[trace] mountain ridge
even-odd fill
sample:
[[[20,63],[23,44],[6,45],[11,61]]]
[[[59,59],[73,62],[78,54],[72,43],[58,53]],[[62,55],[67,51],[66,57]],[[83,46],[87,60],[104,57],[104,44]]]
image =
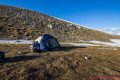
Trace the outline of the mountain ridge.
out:
[[[1,34],[0,38],[3,39],[35,39],[39,36],[43,34],[50,34],[56,37],[59,41],[64,42],[79,42],[80,40],[91,41],[89,40],[106,41],[111,41],[108,39],[120,39],[120,36],[112,35],[106,33],[90,28],[85,27],[71,22],[67,21],[54,17],[47,15],[43,13],[38,12],[26,9],[20,8],[4,5],[0,5],[0,36]]]

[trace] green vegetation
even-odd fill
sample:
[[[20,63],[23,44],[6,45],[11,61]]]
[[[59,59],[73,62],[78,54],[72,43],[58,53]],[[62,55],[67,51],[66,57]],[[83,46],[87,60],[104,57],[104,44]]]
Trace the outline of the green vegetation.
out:
[[[63,21],[48,15],[41,13],[25,9],[14,7],[4,5],[0,5],[0,38],[3,39],[35,39],[39,36],[43,34],[50,34],[54,36],[59,40],[57,41],[66,42],[79,42],[79,40],[89,41],[90,40],[107,41],[109,41],[109,39],[120,39],[120,36],[118,36],[112,35],[95,30],[83,27],[83,26],[78,25]]]

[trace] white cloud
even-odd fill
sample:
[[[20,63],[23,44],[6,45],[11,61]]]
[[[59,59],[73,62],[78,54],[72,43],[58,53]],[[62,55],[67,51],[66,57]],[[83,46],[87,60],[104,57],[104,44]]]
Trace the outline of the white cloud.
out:
[[[120,28],[105,28],[101,30],[108,33],[110,34],[117,35],[119,35],[120,37]]]
[[[102,30],[105,30],[116,31],[120,30],[120,28],[105,28]]]
[[[117,35],[120,35],[120,33],[117,33]]]
[[[106,33],[113,34],[113,32],[111,31],[109,31]]]

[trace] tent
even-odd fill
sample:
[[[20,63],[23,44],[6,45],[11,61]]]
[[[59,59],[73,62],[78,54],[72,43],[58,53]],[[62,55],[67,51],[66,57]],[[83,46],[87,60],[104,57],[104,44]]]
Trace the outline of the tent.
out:
[[[5,57],[4,52],[0,51],[0,61],[2,61]]]
[[[49,51],[56,48],[59,48],[60,46],[57,40],[57,39],[52,36],[48,34],[43,34],[45,35],[40,36],[34,41],[33,48],[33,52],[37,51],[46,50],[44,51]]]

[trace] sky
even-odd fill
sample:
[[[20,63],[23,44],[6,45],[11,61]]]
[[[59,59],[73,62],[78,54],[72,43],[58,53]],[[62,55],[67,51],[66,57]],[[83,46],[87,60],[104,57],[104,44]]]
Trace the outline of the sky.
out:
[[[47,14],[51,16],[52,16],[68,21],[82,25],[88,27],[99,30],[103,30],[105,29],[109,30],[109,28],[114,30],[114,28],[116,28],[120,29],[120,0],[0,0],[0,4],[8,5],[10,6],[19,7],[35,11]]]

